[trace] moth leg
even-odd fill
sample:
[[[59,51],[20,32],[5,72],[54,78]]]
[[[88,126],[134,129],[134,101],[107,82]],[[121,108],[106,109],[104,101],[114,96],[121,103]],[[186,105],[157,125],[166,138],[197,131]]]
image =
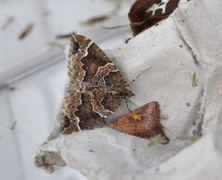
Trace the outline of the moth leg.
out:
[[[132,111],[129,107],[128,100],[125,96],[124,98],[125,102],[127,108],[129,112],[133,112]]]

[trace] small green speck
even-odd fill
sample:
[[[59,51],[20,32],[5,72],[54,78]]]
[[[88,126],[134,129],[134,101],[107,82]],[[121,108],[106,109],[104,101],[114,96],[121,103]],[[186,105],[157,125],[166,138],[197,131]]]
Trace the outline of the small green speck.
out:
[[[65,46],[62,45],[62,44],[55,42],[51,42],[50,41],[49,46],[54,47],[56,47],[60,49],[65,50]]]
[[[198,74],[194,73],[192,75],[192,87],[196,87],[197,85],[197,75]]]
[[[157,144],[167,143],[167,141],[163,135],[162,137],[159,133],[158,135],[149,139],[150,141],[148,145],[150,147]]]
[[[188,102],[186,103],[187,107],[190,107],[190,103]]]
[[[189,140],[189,141],[193,143],[194,142],[198,140],[200,138],[198,136],[194,135],[192,136],[181,136],[179,139],[183,141]]]

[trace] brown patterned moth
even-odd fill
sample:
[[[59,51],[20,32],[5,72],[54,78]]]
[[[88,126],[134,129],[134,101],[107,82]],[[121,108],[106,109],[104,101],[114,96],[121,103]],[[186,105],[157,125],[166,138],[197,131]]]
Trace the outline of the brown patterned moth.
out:
[[[95,128],[99,123],[103,121],[119,107],[123,99],[134,95],[130,90],[126,89],[126,85],[124,80],[121,74],[115,65],[108,58],[102,50],[92,41],[86,37],[79,35],[71,35],[71,42],[68,54],[68,69],[69,83],[65,95],[62,107],[61,115],[62,115],[61,129],[60,131],[64,134],[69,134],[82,130],[86,130]]]

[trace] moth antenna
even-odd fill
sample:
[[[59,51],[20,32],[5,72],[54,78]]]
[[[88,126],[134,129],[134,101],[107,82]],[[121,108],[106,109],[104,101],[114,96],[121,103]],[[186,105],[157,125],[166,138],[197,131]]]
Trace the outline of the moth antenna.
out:
[[[128,86],[132,85],[141,75],[153,67],[150,67],[144,70],[135,77],[131,82],[131,83],[126,86]]]
[[[126,106],[130,113],[132,111],[129,107],[129,101],[130,103],[131,104],[136,107],[135,108],[135,109],[139,107],[139,106],[132,101],[126,97],[125,98],[125,102]]]
[[[133,111],[129,108],[129,105],[127,99],[128,98],[123,98],[125,99],[125,103],[128,110],[129,112]]]

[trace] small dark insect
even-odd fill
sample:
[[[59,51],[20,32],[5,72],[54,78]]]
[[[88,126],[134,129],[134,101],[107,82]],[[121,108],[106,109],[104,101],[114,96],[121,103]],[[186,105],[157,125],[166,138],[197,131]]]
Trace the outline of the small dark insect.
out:
[[[102,16],[94,17],[89,19],[82,24],[89,25],[93,25],[97,23],[105,20],[109,18],[109,16],[104,15]]]
[[[17,122],[18,121],[14,121],[10,129],[13,130],[15,129]]]
[[[29,23],[21,33],[20,32],[19,38],[20,40],[26,37],[32,30],[34,26],[33,23]]]
[[[72,36],[70,35],[75,35],[77,33],[75,32],[70,32],[72,33],[58,35],[56,37],[57,39],[70,38]]]
[[[14,91],[16,88],[12,86],[12,87],[9,88],[10,91]]]

